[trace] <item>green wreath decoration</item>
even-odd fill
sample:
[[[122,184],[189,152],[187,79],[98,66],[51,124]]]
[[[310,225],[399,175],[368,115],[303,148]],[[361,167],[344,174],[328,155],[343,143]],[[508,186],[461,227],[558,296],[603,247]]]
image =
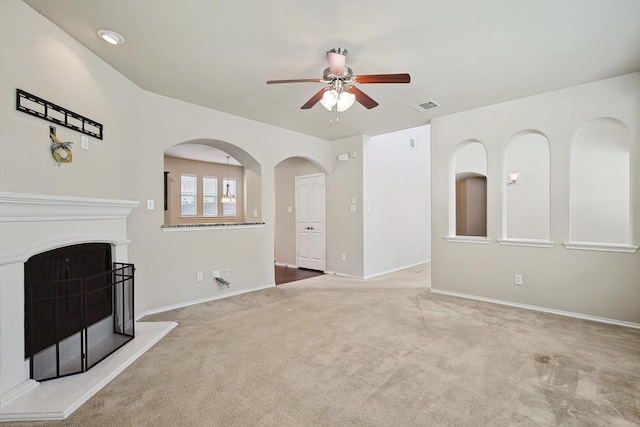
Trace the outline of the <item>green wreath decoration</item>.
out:
[[[55,134],[51,133],[50,132],[50,136],[53,141],[51,147],[51,153],[53,157],[58,163],[59,166],[62,163],[72,163],[72,152],[70,146],[73,142],[63,142],[58,139]]]

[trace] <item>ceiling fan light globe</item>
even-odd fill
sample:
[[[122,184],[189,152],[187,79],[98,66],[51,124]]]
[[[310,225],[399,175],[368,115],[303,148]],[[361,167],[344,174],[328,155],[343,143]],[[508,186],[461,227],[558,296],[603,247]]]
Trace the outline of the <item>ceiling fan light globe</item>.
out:
[[[341,92],[339,95],[337,102],[337,111],[340,112],[346,111],[348,109],[353,105],[356,99],[355,95],[349,92]]]
[[[338,93],[336,90],[328,90],[326,91],[325,91],[322,98],[320,102],[326,109],[330,111],[336,104],[337,103],[339,98]]]

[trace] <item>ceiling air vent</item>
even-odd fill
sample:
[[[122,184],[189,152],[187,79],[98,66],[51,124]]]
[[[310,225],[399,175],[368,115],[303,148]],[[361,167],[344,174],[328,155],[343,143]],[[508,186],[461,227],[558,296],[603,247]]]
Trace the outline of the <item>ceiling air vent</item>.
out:
[[[441,105],[432,100],[431,100],[412,105],[413,108],[420,112],[423,112],[440,106]]]

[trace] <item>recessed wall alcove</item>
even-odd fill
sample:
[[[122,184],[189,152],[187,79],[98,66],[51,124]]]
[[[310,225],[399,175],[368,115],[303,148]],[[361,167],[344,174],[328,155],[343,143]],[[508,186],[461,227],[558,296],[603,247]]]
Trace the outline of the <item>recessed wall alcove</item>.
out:
[[[630,153],[631,141],[630,133],[626,125],[618,120],[610,118],[600,118],[589,121],[578,128],[571,141],[570,164],[570,242],[590,242],[604,244],[631,244],[630,191]]]
[[[474,140],[468,140],[459,144],[453,152],[450,165],[451,171],[450,177],[449,234],[446,239],[450,241],[473,243],[488,243],[487,234],[487,154],[485,146],[481,142]]]
[[[550,240],[550,151],[549,142],[545,135],[540,132],[532,130],[525,130],[514,135],[509,141],[505,151],[503,179],[503,226],[501,243],[551,247],[553,244]],[[516,184],[506,185],[509,172],[518,172],[519,176]]]

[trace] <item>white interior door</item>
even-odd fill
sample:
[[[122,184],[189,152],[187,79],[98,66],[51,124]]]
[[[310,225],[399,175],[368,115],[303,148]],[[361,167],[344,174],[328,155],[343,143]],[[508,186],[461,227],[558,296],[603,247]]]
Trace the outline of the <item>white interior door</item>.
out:
[[[297,267],[306,268],[325,272],[325,179],[324,174],[299,176],[295,178],[296,192],[296,221]]]

